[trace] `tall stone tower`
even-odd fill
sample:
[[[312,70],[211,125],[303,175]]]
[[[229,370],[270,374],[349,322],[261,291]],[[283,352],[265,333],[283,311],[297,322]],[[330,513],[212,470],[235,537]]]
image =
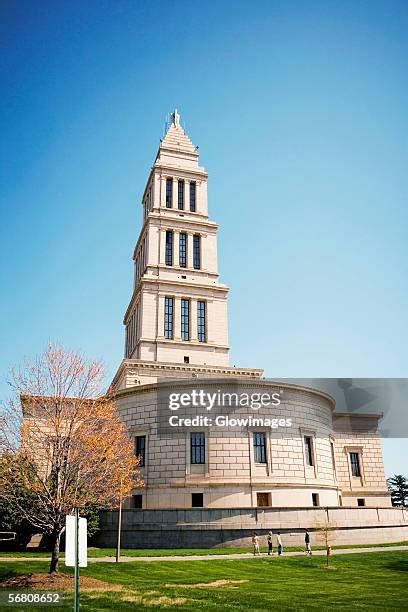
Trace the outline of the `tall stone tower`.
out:
[[[190,371],[200,365],[200,371],[213,375],[219,374],[218,369],[228,369],[229,357],[227,310],[228,287],[219,282],[217,263],[217,224],[208,219],[207,185],[208,174],[199,164],[199,153],[180,124],[180,117],[177,110],[172,113],[169,127],[161,142],[142,197],[143,223],[134,251],[134,282],[132,296],[124,317],[125,333],[125,359],[120,373],[124,375],[124,365],[132,366],[133,377],[121,382],[120,386],[144,382],[170,372]],[[174,368],[171,364],[183,366]]]

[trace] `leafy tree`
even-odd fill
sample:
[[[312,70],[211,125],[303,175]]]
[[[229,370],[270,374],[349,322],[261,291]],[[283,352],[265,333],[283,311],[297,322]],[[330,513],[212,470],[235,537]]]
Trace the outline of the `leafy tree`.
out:
[[[22,518],[16,508],[3,499],[0,499],[0,532],[14,532],[16,535],[15,539],[2,541],[0,543],[1,549],[13,550],[21,548],[25,548],[35,531],[31,523]]]
[[[408,507],[408,478],[402,475],[395,475],[387,479],[388,488],[391,493],[391,498],[393,506],[397,506]]]
[[[98,504],[88,504],[80,514],[87,519],[87,533],[89,538],[92,538],[100,529],[100,512],[103,508]]]
[[[87,362],[79,354],[67,351],[59,345],[50,345],[42,356],[13,372],[11,385],[16,393],[0,420],[0,498],[14,507],[19,516],[49,538],[52,550],[50,573],[58,571],[60,539],[65,527],[65,515],[72,514],[75,507],[81,508],[83,515],[92,506],[116,507],[121,492],[125,496],[141,483],[132,444],[124,425],[116,415],[114,402],[111,397],[101,394],[102,366],[97,361]]]

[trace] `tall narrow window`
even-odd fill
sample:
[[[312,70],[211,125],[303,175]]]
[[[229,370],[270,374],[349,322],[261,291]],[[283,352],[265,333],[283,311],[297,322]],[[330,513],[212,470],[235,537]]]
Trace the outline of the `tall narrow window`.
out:
[[[184,231],[179,234],[179,263],[180,267],[187,267],[187,235]]]
[[[190,340],[190,300],[186,299],[181,299],[181,336],[182,340]]]
[[[130,328],[129,324],[127,324],[125,329],[126,333],[125,348],[125,356],[126,358],[130,357],[130,337],[129,339],[130,333]]]
[[[139,459],[139,466],[141,467],[145,466],[146,452],[146,438],[145,434],[140,436],[136,436],[135,439],[135,454]]]
[[[174,298],[170,297],[165,297],[165,302],[164,325],[164,335],[166,339],[173,339],[174,333],[173,327],[174,313]]]
[[[305,451],[306,465],[309,466],[313,466],[314,464],[313,447],[313,440],[311,436],[305,436],[304,439]]]
[[[201,265],[201,237],[198,235],[194,235],[193,238],[193,265],[194,269],[200,269]]]
[[[197,326],[198,342],[206,342],[206,301],[197,301]]]
[[[336,475],[336,471],[335,452],[335,448],[334,443],[331,439],[330,444],[331,452],[332,464],[334,475]]]
[[[190,182],[190,211],[195,213],[196,209],[196,182]]]
[[[359,477],[361,477],[361,473],[360,462],[359,453],[357,452],[350,452],[349,457],[350,455],[350,460],[351,470],[352,476]]]
[[[173,202],[173,179],[171,178],[167,178],[166,181],[166,207],[168,208],[172,208]]]
[[[183,210],[184,210],[184,190],[185,184],[183,180],[179,180],[178,183],[178,209]]]
[[[166,265],[172,266],[173,264],[173,231],[168,230],[167,232],[166,230],[166,236],[165,257],[165,261]]]
[[[202,432],[197,433],[196,431],[191,434],[191,464],[205,464],[205,434]]]
[[[254,432],[253,435],[254,463],[266,463],[266,436],[264,432]]]

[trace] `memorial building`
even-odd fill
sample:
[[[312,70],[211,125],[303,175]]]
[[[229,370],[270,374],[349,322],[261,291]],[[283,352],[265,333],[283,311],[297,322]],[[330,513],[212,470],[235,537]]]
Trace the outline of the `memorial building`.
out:
[[[127,507],[147,510],[168,509],[296,508],[331,507],[390,507],[390,497],[386,486],[377,415],[337,413],[334,398],[320,390],[264,378],[262,369],[229,366],[228,317],[227,307],[228,287],[219,280],[217,260],[217,224],[209,218],[207,195],[208,174],[200,164],[198,150],[181,126],[179,114],[175,110],[159,147],[142,196],[143,222],[133,255],[133,289],[125,315],[125,355],[110,387],[116,398],[118,412],[134,440],[135,452],[139,457],[144,487],[136,490]],[[273,417],[291,423],[290,429],[262,427],[262,419],[271,417],[271,407],[261,407],[251,414],[258,422],[232,430],[202,425],[178,432],[160,431],[160,404],[169,394],[198,388],[200,384],[211,390],[227,389],[238,394],[264,393],[279,396],[281,402],[273,407]],[[248,416],[248,407],[234,408],[233,418]],[[187,413],[193,416],[199,413],[195,409]]]

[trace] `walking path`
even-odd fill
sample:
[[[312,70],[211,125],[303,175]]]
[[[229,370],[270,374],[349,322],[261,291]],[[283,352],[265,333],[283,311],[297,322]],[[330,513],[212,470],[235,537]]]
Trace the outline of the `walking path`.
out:
[[[148,562],[186,561],[209,560],[222,560],[258,558],[266,558],[269,556],[265,553],[255,557],[252,553],[234,553],[232,554],[215,554],[199,555],[179,556],[175,555],[169,556],[120,556],[120,562],[137,562],[141,561]],[[381,552],[408,551],[408,545],[401,545],[399,546],[383,546],[364,548],[365,547],[342,549],[334,549],[333,556],[340,554],[368,553]],[[48,558],[40,557],[0,557],[0,563],[23,561],[48,561]],[[116,557],[88,557],[88,563],[109,562],[114,562]],[[293,556],[304,556],[305,552],[300,551],[283,552],[284,557]],[[326,556],[326,550],[317,550],[313,552],[313,556]],[[276,552],[272,558],[278,558]]]

